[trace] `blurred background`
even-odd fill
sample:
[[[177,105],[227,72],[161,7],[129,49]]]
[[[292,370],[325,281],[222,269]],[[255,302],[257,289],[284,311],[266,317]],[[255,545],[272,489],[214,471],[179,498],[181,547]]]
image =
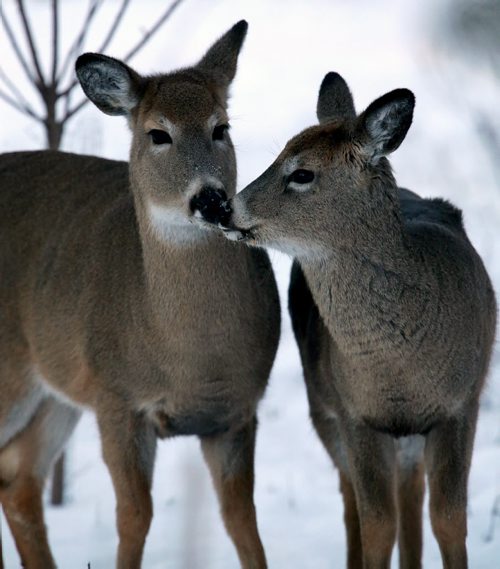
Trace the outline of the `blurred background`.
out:
[[[2,0],[0,79],[0,151],[57,147],[68,151],[126,160],[130,137],[124,118],[103,116],[92,104],[80,106],[83,96],[72,75],[74,57],[84,51],[100,51],[104,43],[106,54],[122,59],[144,42],[128,63],[142,74],[167,71],[196,62],[216,38],[242,17],[250,24],[230,102],[232,134],[239,162],[239,188],[243,187],[267,167],[290,137],[315,122],[316,95],[323,76],[332,69],[342,74],[349,84],[359,111],[387,91],[403,86],[415,91],[417,103],[413,125],[402,147],[391,158],[399,184],[426,196],[443,196],[464,210],[466,230],[483,258],[498,294],[500,290],[500,0],[128,0],[59,0],[57,62],[54,73],[53,13],[51,0]],[[271,251],[281,291],[284,319],[281,345],[261,411],[256,462],[256,501],[261,534],[271,568],[319,569],[344,566],[346,551],[337,474],[310,426],[300,364],[285,308],[290,259]],[[226,569],[238,567],[237,557],[223,529],[209,477],[195,439],[184,438],[160,443],[153,487],[155,515],[145,548],[145,569]],[[47,520],[49,538],[61,569],[112,568],[117,540],[114,522],[114,498],[110,480],[102,461],[94,418],[87,413],[72,438],[66,457],[66,488],[63,506],[53,507],[47,491]],[[500,556],[500,357],[497,345],[489,383],[483,397],[470,479],[469,534],[470,567],[482,569],[498,568]],[[438,548],[431,533],[426,506],[424,567],[441,568]],[[1,519],[6,569],[19,567],[19,561],[5,523]],[[23,14],[32,32],[32,45],[27,39]],[[24,70],[13,43],[28,65]],[[54,92],[66,94],[55,101]],[[32,62],[35,53],[39,70]]]

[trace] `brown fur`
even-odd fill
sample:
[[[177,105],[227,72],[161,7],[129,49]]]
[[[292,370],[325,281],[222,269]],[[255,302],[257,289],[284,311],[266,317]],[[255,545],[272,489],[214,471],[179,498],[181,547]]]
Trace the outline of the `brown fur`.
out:
[[[0,287],[0,379],[3,387],[0,402],[0,477],[5,482],[0,495],[8,518],[22,519],[28,529],[22,537],[11,522],[21,554],[28,568],[54,567],[44,531],[39,495],[47,472],[79,417],[74,404],[92,408],[97,416],[103,452],[116,491],[119,541],[117,568],[139,568],[152,513],[150,490],[157,435],[195,434],[219,450],[206,454],[221,500],[225,519],[245,569],[264,568],[266,563],[256,524],[253,502],[253,451],[256,408],[266,386],[279,338],[279,298],[267,254],[227,242],[221,235],[192,224],[191,198],[208,184],[234,195],[236,179],[235,155],[229,136],[213,141],[213,127],[226,121],[227,89],[235,73],[237,57],[247,28],[241,21],[216,43],[196,67],[145,79],[117,60],[89,53],[78,59],[77,70],[85,91],[105,113],[126,115],[133,133],[130,164],[55,152],[28,152],[3,155],[0,159]],[[155,145],[148,131],[152,128],[170,131],[172,144]],[[14,446],[20,457],[17,467],[11,460]],[[227,513],[227,495],[238,499]],[[217,477],[222,468],[225,478],[221,487]],[[50,408],[49,420],[43,421],[47,404]],[[234,476],[233,490],[224,490]]]
[[[338,73],[325,76],[318,102],[319,126],[311,127],[290,141],[274,163],[230,202],[224,229],[230,238],[277,248],[296,257],[290,289],[290,310],[303,364],[313,422],[322,441],[341,472],[349,545],[349,568],[359,567],[356,532],[359,518],[364,569],[388,568],[398,526],[402,568],[420,567],[424,453],[429,484],[431,519],[446,568],[467,568],[466,535],[467,482],[479,401],[489,364],[496,325],[496,304],[491,284],[481,260],[465,234],[459,210],[441,200],[424,200],[411,192],[398,189],[385,155],[395,150],[403,140],[412,121],[414,97],[408,90],[395,90],[372,103],[365,112],[357,117],[349,89]],[[353,514],[348,480],[354,488],[358,517]]]
[[[398,531],[400,566],[409,569],[421,569],[421,562],[423,541],[422,532],[422,512],[425,489],[425,471],[423,462],[417,462],[406,469],[402,468],[398,469],[398,477],[397,498],[399,522]]]
[[[253,464],[254,454],[256,421],[246,426],[240,431],[225,438],[208,437],[202,440],[202,448],[206,461],[211,467],[211,471],[215,487],[218,494],[223,518],[228,532],[237,546],[239,556],[242,566],[257,569],[265,565],[265,555],[262,546],[255,548],[258,541],[255,509],[252,498],[254,483],[254,470],[248,467]],[[231,463],[226,460],[230,455]]]

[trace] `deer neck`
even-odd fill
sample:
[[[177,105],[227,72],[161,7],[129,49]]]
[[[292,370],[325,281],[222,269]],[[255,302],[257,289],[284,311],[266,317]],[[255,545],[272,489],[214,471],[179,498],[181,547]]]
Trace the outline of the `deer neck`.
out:
[[[333,336],[346,341],[346,347],[352,342],[356,343],[356,334],[362,344],[366,332],[363,327],[375,329],[385,327],[388,320],[398,326],[405,310],[401,303],[404,292],[418,282],[418,269],[408,246],[400,211],[398,190],[393,177],[376,177],[368,191],[374,203],[368,203],[362,225],[348,240],[344,238],[341,243],[333,238],[321,254],[314,257],[303,256],[298,259],[302,267],[321,315]]]
[[[210,286],[217,286],[217,277],[223,270],[214,271],[214,261],[221,269],[224,262],[224,256],[215,252],[225,245],[225,239],[215,231],[206,230],[180,218],[173,218],[170,226],[165,225],[160,229],[152,224],[149,204],[136,197],[135,206],[141,243],[145,293],[145,307],[149,321],[155,328],[169,326],[173,319],[186,318],[188,313],[196,311],[194,305],[203,298]]]

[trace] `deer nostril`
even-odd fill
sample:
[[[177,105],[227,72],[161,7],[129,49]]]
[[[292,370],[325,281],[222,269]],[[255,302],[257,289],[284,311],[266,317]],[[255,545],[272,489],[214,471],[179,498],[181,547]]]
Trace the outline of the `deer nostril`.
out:
[[[200,192],[191,199],[190,204],[190,209],[195,216],[200,216],[207,222],[218,225],[218,224],[225,225],[228,223],[232,212],[228,200],[226,192],[224,190],[211,187],[203,187]]]

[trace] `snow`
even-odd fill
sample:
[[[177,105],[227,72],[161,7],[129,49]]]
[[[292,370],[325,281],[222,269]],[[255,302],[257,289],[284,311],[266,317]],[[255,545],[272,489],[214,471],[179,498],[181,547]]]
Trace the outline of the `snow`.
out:
[[[474,121],[480,113],[498,134],[500,118],[497,111],[500,87],[483,60],[464,61],[437,42],[436,13],[445,7],[446,1],[399,2],[391,0],[345,2],[328,0],[298,1],[186,0],[173,18],[131,65],[144,73],[170,69],[196,61],[215,38],[243,17],[250,22],[249,34],[241,57],[231,103],[232,131],[239,162],[239,188],[244,186],[268,166],[289,137],[315,121],[316,94],[324,74],[332,69],[341,73],[350,85],[359,111],[381,94],[397,87],[409,87],[417,96],[416,118],[406,141],[392,158],[399,183],[424,195],[446,197],[462,208],[470,237],[486,263],[497,292],[500,288],[500,191],[490,155],[480,141]],[[319,569],[345,566],[345,542],[338,477],[310,424],[299,359],[286,312],[286,293],[290,261],[282,255],[270,252],[280,286],[284,319],[281,343],[266,395],[260,407],[256,465],[256,501],[259,524],[270,567],[293,569]],[[155,515],[147,540],[143,567],[147,569],[226,569],[238,567],[237,556],[223,528],[211,483],[195,438],[180,438],[159,443],[153,488]],[[68,448],[68,503],[62,508],[45,507],[50,541],[61,569],[110,569],[118,542],[114,525],[114,497],[110,479],[101,458],[97,430],[93,416],[85,414]],[[500,567],[500,520],[497,516],[492,539],[487,540],[495,498],[500,495],[500,354],[497,349],[481,408],[470,477],[468,548],[471,568],[492,569]],[[69,124],[63,149],[125,160],[130,137],[124,120],[103,116],[90,104]],[[38,128],[0,101],[0,150],[42,148],[44,138]],[[161,0],[136,1],[108,55],[121,56],[166,4]],[[37,26],[37,43],[48,53],[49,24],[44,2],[26,2],[34,21],[48,24]],[[432,534],[426,505],[424,568],[442,567],[438,549]],[[6,569],[19,568],[19,561],[4,519],[2,522]],[[70,0],[63,2],[63,21],[78,22],[87,3]],[[1,65],[28,93],[22,74],[7,50]],[[104,5],[102,18],[86,49],[96,49],[98,33],[118,5],[112,1]],[[76,27],[70,24],[63,29],[63,44],[68,42]],[[4,0],[2,8],[14,19],[14,1]]]

